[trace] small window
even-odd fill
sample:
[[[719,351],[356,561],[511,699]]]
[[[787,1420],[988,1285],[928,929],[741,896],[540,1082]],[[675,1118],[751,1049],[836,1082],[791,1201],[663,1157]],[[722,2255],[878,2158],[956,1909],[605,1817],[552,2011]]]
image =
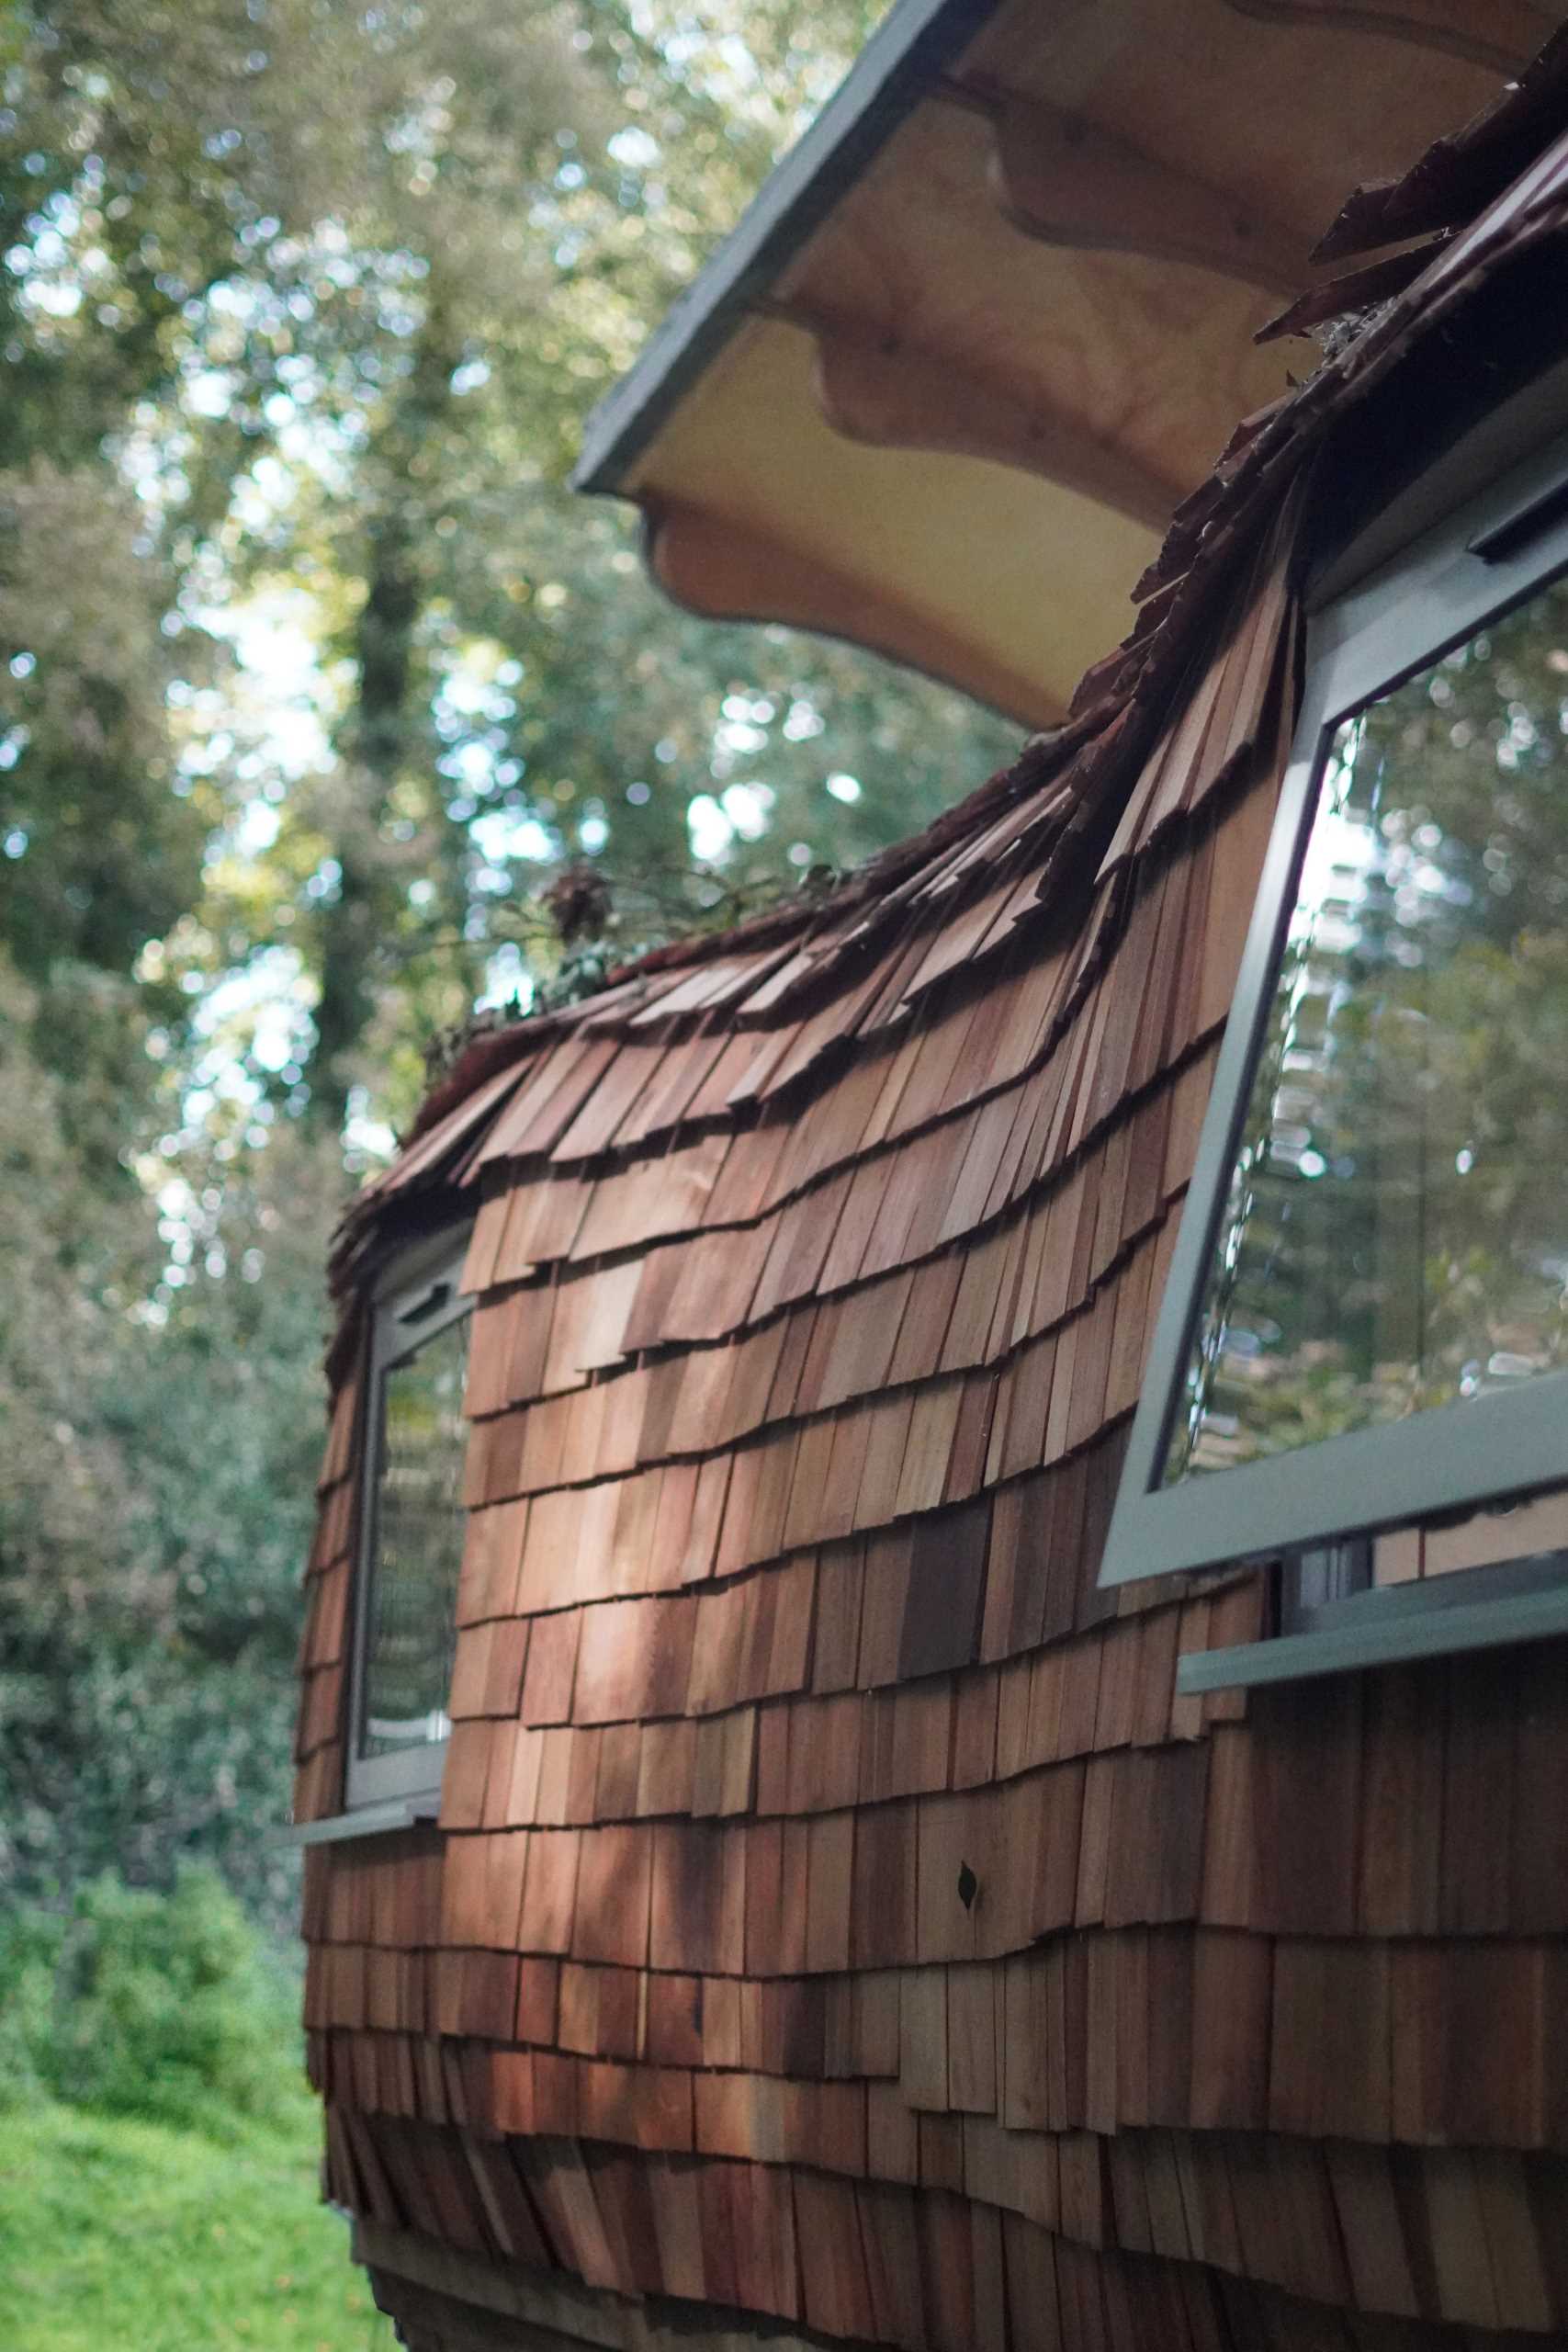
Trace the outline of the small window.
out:
[[[1410,1544],[1379,1532],[1460,1518],[1568,1481],[1568,577],[1563,453],[1520,472],[1311,620],[1303,718],[1269,853],[1102,1568],[1103,1583],[1272,1555],[1287,1559],[1280,1598],[1284,1624],[1313,1623],[1369,1586],[1424,1581],[1395,1571]]]
[[[351,1808],[380,1800],[438,1793],[450,1726],[446,1710],[455,1655],[457,1591],[464,1533],[463,1487],[468,1430],[463,1412],[471,1302],[459,1290],[464,1244],[449,1239],[399,1266],[375,1306],[358,1585],[347,1800]]]

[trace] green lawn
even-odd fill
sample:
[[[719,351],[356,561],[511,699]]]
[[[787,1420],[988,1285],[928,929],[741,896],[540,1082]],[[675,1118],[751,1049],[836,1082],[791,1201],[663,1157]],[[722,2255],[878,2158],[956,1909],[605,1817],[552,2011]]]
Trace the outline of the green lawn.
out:
[[[244,2347],[244,2352],[391,2352],[390,2324],[375,2311],[362,2275],[350,2264],[345,2227],[317,2202],[318,2109],[301,2096],[286,2122],[223,2144],[196,2133],[45,2103],[0,2113],[0,2333],[6,2352],[209,2352],[212,2347]]]

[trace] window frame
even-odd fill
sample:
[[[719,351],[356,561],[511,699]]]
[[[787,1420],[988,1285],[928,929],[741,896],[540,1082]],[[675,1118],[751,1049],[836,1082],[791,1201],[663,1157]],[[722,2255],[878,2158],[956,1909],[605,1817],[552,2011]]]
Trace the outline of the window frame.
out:
[[[472,1227],[464,1226],[400,1253],[377,1283],[371,1310],[357,1539],[355,1545],[344,1755],[344,1811],[348,1815],[393,1804],[402,1816],[419,1809],[431,1818],[438,1809],[450,1733],[379,1758],[359,1755],[364,1704],[385,1437],[385,1384],[387,1374],[415,1353],[419,1346],[471,1315],[476,1300],[460,1286]],[[445,1284],[450,1295],[419,1317],[417,1332],[404,1329],[410,1312]]]
[[[1100,1571],[1101,1588],[1185,1571],[1230,1566],[1518,1498],[1568,1482],[1568,1371],[1541,1374],[1512,1392],[1461,1401],[1164,1487],[1158,1483],[1175,1421],[1273,995],[1328,747],[1342,721],[1438,660],[1568,569],[1568,439],[1559,438],[1448,513],[1367,578],[1307,607],[1305,684],[1301,714],[1269,841]]]

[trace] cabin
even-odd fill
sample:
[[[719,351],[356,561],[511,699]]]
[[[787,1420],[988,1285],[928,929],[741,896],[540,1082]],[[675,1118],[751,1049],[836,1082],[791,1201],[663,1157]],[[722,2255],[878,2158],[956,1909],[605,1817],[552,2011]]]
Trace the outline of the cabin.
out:
[[[331,1425],[307,1588],[298,1754],[310,2066],[325,2109],[324,2179],[382,2306],[413,2351],[1470,2352],[1568,2342],[1568,39],[1532,0],[900,0],[848,81],[590,428],[583,486],[638,503],[657,577],[697,611],[833,630],[954,682],[1030,729],[1013,766],[825,896],[639,962],[587,1001],[475,1038],[338,1237]]]

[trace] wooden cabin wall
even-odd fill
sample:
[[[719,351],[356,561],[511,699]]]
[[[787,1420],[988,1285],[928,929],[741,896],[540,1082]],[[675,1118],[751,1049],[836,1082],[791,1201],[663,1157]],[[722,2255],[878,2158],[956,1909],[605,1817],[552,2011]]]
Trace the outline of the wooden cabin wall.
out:
[[[1095,735],[883,906],[807,941],[724,956],[564,1022],[415,1148],[400,1182],[439,1182],[477,1202],[468,1538],[440,1826],[311,1849],[306,1877],[310,2066],[327,2104],[328,2192],[359,2217],[359,2252],[412,2346],[872,2344],[917,2352],[1235,2352],[1531,2344],[1568,2330],[1568,1651],[1560,1644],[1197,1702],[1175,1695],[1178,1657],[1258,1634],[1264,1585],[1254,1571],[1099,1592],[1098,1558],[1269,827],[1293,708],[1293,618],[1279,566],[1259,568],[1169,723],[1135,748]],[[300,1811],[338,1810],[345,1612],[358,1464],[353,1377],[336,1403],[303,1652]],[[1095,811],[1112,782],[1127,813],[1097,861]]]

